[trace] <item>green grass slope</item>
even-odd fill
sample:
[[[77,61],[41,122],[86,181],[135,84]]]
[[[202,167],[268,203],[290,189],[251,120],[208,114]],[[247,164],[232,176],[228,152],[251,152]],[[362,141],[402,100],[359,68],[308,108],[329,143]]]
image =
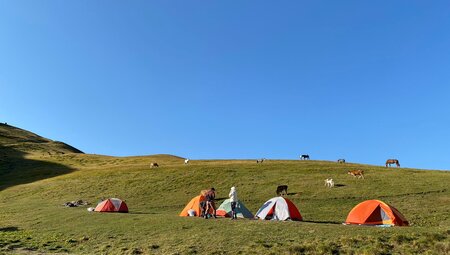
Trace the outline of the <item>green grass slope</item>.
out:
[[[56,141],[51,140],[40,136],[31,132],[6,124],[0,123],[0,156],[4,157],[7,156],[17,156],[21,157],[28,154],[41,156],[46,155],[62,154],[71,153],[81,153],[83,152],[73,147],[62,142]]]
[[[25,159],[34,161],[10,166],[10,173],[1,177],[0,202],[0,253],[22,254],[62,253],[87,254],[450,254],[450,193],[449,188],[450,172],[381,167],[355,164],[340,164],[324,161],[304,161],[270,160],[258,165],[252,160],[194,160],[188,165],[183,165],[183,158],[167,155],[132,157],[116,157],[82,154],[64,154],[40,155],[36,154]],[[203,219],[177,216],[188,201],[202,190],[214,186],[218,192],[219,201],[226,198],[231,186],[237,186],[239,197],[253,213],[267,200],[274,196],[278,184],[289,184],[289,198],[297,205],[305,222],[280,222],[255,220]],[[357,204],[368,199],[380,199],[394,206],[402,212],[411,223],[410,227],[379,228],[342,225],[349,211]],[[84,207],[68,208],[61,205],[65,202],[81,199],[89,201],[94,207],[101,197],[116,197],[126,200],[130,210],[129,214],[101,213],[90,213]],[[358,180],[345,173],[352,169],[364,169],[366,179]],[[332,177],[339,186],[331,189],[324,187],[324,179]],[[21,176],[20,172],[31,173],[40,177],[26,182],[19,180],[30,176]],[[159,168],[149,168],[150,162],[158,162]],[[58,174],[46,175],[46,171],[62,171]]]
[[[76,154],[82,153],[81,151],[71,146],[64,143],[44,138],[33,133],[10,125],[0,124],[0,191],[5,188],[15,185],[33,182],[39,180],[52,177],[63,174],[66,174],[74,170],[69,167],[64,165],[50,162],[44,159],[47,156],[55,155]]]

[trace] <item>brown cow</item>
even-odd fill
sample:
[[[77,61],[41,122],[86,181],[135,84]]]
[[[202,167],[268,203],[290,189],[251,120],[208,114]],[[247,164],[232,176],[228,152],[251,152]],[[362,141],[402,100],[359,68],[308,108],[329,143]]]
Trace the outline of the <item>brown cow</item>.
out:
[[[359,178],[363,178],[364,180],[364,171],[362,170],[350,170],[349,169],[348,174],[358,178],[359,180]]]
[[[154,162],[153,161],[150,165],[150,168],[159,167],[158,163]]]

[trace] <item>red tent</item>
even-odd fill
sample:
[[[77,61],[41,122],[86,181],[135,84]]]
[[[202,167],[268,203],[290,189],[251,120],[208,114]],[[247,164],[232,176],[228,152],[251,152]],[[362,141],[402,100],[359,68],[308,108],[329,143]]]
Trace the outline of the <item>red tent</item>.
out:
[[[99,212],[122,212],[126,213],[128,212],[128,208],[125,202],[117,198],[109,198],[111,199],[107,199],[99,203],[96,207],[94,211]]]

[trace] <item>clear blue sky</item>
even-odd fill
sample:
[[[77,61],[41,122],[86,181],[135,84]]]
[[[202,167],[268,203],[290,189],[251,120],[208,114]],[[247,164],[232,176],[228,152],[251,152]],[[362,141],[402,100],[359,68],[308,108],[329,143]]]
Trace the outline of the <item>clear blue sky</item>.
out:
[[[450,1],[171,1],[0,1],[0,120],[52,139],[66,142],[88,153],[123,156],[166,153],[194,159],[245,158],[298,159],[300,154],[309,154],[312,159],[333,160],[344,158],[351,162],[382,165],[387,158],[398,158],[403,166],[433,169],[450,169]]]

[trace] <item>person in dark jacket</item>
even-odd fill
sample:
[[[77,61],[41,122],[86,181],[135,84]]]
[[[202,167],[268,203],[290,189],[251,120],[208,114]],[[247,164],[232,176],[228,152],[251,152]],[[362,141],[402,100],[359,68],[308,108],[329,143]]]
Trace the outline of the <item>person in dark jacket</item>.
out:
[[[218,218],[216,217],[215,198],[216,195],[215,188],[211,188],[211,189],[207,191],[205,195],[206,203],[205,213],[204,218],[207,219],[208,217],[209,212],[212,208],[213,211],[213,215],[211,215],[215,218]]]

